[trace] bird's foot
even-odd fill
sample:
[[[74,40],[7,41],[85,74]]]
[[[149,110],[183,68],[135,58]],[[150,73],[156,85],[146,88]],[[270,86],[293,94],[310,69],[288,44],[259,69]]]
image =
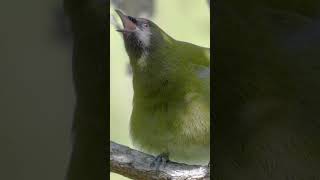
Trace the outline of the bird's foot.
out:
[[[150,165],[151,168],[156,167],[157,172],[158,171],[161,165],[162,165],[162,163],[164,168],[166,164],[169,160],[169,153],[161,153],[160,155],[156,156],[156,157]]]

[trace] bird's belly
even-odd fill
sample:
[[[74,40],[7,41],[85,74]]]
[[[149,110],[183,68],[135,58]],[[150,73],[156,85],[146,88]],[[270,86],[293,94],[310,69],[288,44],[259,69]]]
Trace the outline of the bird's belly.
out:
[[[179,111],[177,107],[169,109],[145,109],[141,111],[136,110],[132,112],[130,130],[132,141],[135,147],[149,154],[158,155],[165,152],[169,152],[169,159],[175,161],[192,164],[206,164],[209,162],[210,152],[210,143],[209,120],[210,122],[209,112],[204,112],[202,116],[198,113],[192,113],[192,111]],[[198,111],[194,108],[196,112]]]
[[[210,155],[210,145],[208,144],[204,145],[194,144],[185,144],[180,146],[172,143],[168,145],[168,147],[170,155],[170,160],[191,164],[205,165],[209,163]]]
[[[195,141],[189,140],[188,136],[179,135],[175,132],[169,131],[163,131],[155,129],[150,124],[149,129],[147,125],[145,131],[150,131],[150,134],[145,132],[136,132],[134,129],[131,129],[131,135],[132,141],[135,147],[136,147],[142,151],[156,156],[162,153],[167,152],[169,153],[169,159],[173,161],[181,162],[191,164],[201,164],[203,165],[209,163],[210,153],[210,142],[204,143],[200,143]],[[145,134],[142,136],[137,134]]]

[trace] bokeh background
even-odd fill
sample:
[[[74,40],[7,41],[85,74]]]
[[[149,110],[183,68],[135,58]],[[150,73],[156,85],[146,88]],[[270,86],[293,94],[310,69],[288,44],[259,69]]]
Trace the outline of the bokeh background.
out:
[[[210,47],[210,12],[209,5],[207,0],[129,0],[112,0],[110,8],[110,14],[114,16],[115,21],[122,25],[120,20],[114,11],[115,8],[120,9],[128,15],[145,17],[151,19],[165,31],[175,39],[188,42],[205,47]],[[116,27],[110,23],[110,97],[110,137],[112,141],[132,147],[129,135],[129,123],[132,106],[132,99],[133,93],[130,70],[129,67],[129,60],[125,50],[121,34],[115,31]],[[121,180],[126,178],[117,174],[111,173],[111,180]]]

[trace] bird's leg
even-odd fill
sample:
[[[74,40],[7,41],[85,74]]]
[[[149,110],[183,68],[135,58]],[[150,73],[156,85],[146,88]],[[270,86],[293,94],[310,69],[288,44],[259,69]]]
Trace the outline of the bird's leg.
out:
[[[159,154],[161,155],[156,156],[152,163],[150,165],[151,169],[152,167],[156,167],[157,172],[158,171],[161,164],[163,164],[163,166],[164,168],[166,164],[169,160],[169,154],[168,152],[164,152],[164,153]]]

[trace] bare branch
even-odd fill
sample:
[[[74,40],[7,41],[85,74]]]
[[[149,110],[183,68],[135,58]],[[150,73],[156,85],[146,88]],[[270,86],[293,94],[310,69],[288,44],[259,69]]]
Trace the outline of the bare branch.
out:
[[[184,164],[180,163],[172,162],[171,161],[166,163],[165,167],[161,166],[157,172],[155,168],[151,168],[150,165],[155,157],[138,151],[122,145],[110,141],[110,162],[111,172],[117,173],[132,179],[147,180],[183,180],[199,179],[203,180],[206,179],[210,179],[210,171],[207,166],[189,165]]]

